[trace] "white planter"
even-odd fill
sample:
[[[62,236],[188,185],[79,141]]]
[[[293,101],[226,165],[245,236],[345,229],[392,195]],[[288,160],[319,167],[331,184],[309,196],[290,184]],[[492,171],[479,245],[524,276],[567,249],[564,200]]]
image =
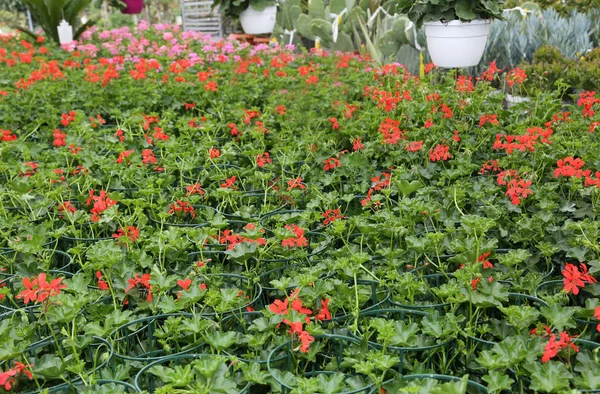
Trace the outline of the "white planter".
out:
[[[277,6],[271,6],[266,8],[262,11],[258,11],[250,7],[248,8],[240,14],[240,22],[245,33],[248,34],[269,34],[273,31],[276,21]]]
[[[474,20],[470,22],[462,22],[458,20],[454,20],[446,23],[438,22],[425,22],[425,31],[427,42],[427,48],[433,62],[436,66],[445,68],[468,67],[477,65],[482,58],[490,31],[491,20]]]
[[[506,99],[507,105],[509,108],[518,104],[525,102],[529,102],[531,101],[529,97],[525,97],[512,95],[507,93],[506,95]]]

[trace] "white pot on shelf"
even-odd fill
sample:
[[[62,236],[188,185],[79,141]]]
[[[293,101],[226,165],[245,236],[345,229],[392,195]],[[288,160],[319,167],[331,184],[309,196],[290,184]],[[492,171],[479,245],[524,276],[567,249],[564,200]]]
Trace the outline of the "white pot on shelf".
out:
[[[276,21],[277,6],[270,6],[261,11],[254,10],[251,6],[240,14],[240,22],[245,33],[248,34],[269,34],[273,31]]]
[[[506,95],[506,99],[507,105],[509,108],[521,103],[525,102],[529,102],[532,100],[528,97],[518,96],[507,93]]]
[[[446,22],[428,22],[424,23],[427,42],[427,48],[433,62],[436,66],[446,68],[469,67],[479,64],[484,52],[490,30],[491,20],[475,20],[468,22],[464,22],[457,20]]]

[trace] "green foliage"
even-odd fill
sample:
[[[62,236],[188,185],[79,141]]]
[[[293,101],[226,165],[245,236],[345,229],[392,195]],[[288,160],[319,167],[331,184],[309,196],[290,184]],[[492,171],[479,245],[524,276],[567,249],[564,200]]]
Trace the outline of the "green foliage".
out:
[[[418,1],[412,0],[402,0],[398,2],[397,11],[407,15],[419,28],[426,22],[459,20],[466,22],[477,19],[502,19],[503,4],[504,0],[422,0]]]
[[[86,28],[93,25],[96,21],[89,21],[84,24],[80,23],[80,15],[90,4],[92,0],[22,0],[25,5],[29,8],[36,21],[41,27],[49,38],[58,43],[59,39],[57,27],[62,19],[65,19],[74,29],[73,37],[75,40],[84,32]],[[24,29],[19,29],[29,34],[34,34]]]
[[[518,6],[522,6],[527,3],[533,3],[542,8],[548,8],[550,7],[554,9],[562,15],[568,15],[573,11],[586,12],[591,10],[596,7],[600,7],[600,0],[571,0],[567,1],[557,0],[506,0],[506,8],[512,8]]]
[[[270,6],[276,5],[276,0],[214,0],[212,8],[219,7],[219,13],[224,16],[234,19],[239,18],[240,14],[248,8],[251,7],[257,11],[261,11]]]
[[[526,89],[538,89],[547,90],[554,89],[558,81],[561,80],[571,88],[564,93],[566,94],[571,93],[577,90],[593,90],[600,86],[600,48],[596,48],[577,59],[569,59],[562,55],[558,49],[548,46],[543,46],[534,53],[532,64],[524,63],[520,66],[525,70],[528,76],[526,83]]]

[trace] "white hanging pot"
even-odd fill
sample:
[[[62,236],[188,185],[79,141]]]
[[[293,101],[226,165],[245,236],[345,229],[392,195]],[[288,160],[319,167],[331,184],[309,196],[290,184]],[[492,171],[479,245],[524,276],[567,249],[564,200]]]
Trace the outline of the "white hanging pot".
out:
[[[521,103],[525,102],[529,102],[531,101],[529,97],[525,97],[513,95],[512,95],[508,93],[506,95],[506,99],[507,105],[509,108]]]
[[[273,31],[276,21],[277,6],[270,6],[261,11],[257,11],[250,6],[240,14],[240,22],[245,33],[248,34],[269,34]]]
[[[424,23],[427,43],[427,48],[434,64],[439,67],[448,68],[466,67],[475,66],[479,63],[483,55],[489,34],[490,28],[491,20],[475,20],[468,22],[464,22],[457,20],[446,22],[428,22]]]
[[[63,19],[57,27],[57,29],[59,37],[59,43],[62,45],[71,43],[73,40],[73,29],[71,25],[65,20]]]

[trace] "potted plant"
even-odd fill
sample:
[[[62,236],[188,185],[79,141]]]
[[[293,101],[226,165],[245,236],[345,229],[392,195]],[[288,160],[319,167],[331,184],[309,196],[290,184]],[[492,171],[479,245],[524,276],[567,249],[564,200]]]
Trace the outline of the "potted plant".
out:
[[[224,16],[235,20],[239,18],[239,20],[245,33],[254,35],[261,34],[271,34],[274,28],[276,20],[277,6],[276,0],[215,0],[212,8],[219,7],[219,12]]]
[[[139,14],[142,12],[144,5],[144,0],[121,0],[121,2],[125,4],[125,7],[120,10],[124,14]]]
[[[447,68],[476,66],[481,59],[486,45],[492,19],[502,19],[503,0],[449,0],[445,1],[433,0],[400,0],[398,12],[408,14],[409,19],[415,23],[419,29],[424,24],[428,50],[435,66]]]

